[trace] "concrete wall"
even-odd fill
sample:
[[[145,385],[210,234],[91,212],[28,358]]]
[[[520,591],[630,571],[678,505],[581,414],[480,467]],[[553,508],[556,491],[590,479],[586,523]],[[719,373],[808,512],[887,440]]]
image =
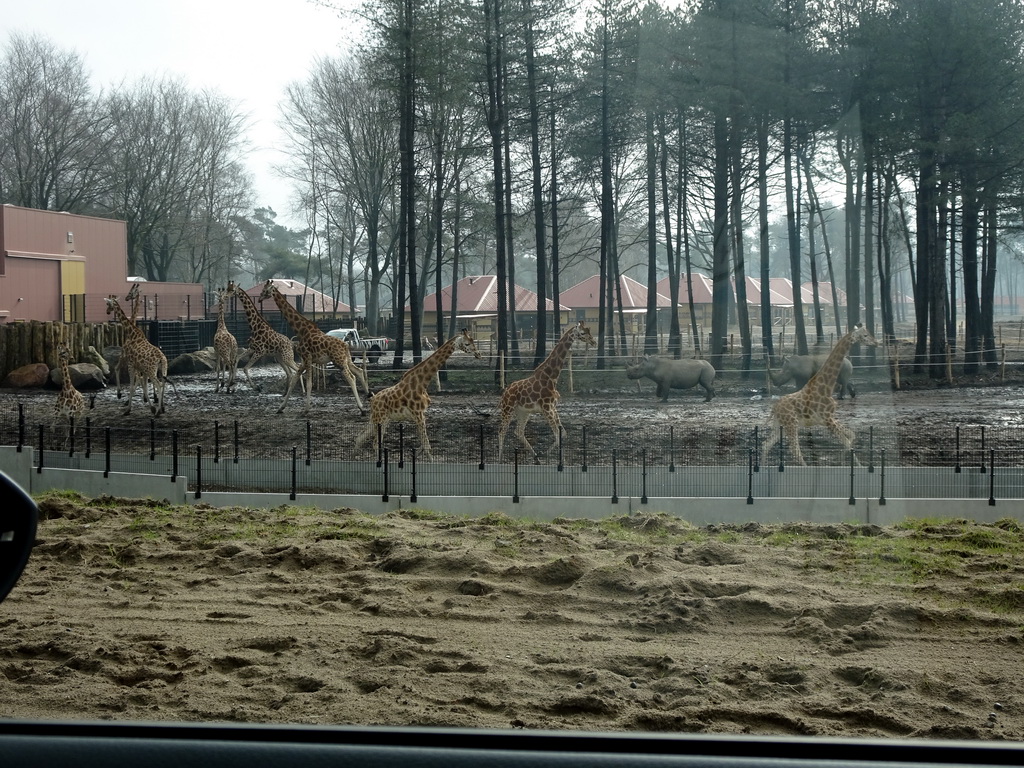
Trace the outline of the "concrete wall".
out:
[[[991,505],[987,498],[912,499],[868,497],[823,499],[754,497],[747,503],[745,484],[735,498],[687,496],[652,496],[620,495],[615,502],[610,494],[598,496],[556,496],[521,493],[517,501],[510,493],[451,496],[418,494],[415,502],[410,499],[408,488],[389,493],[385,501],[381,493],[320,494],[298,493],[293,501],[287,489],[290,481],[290,461],[261,468],[261,481],[283,487],[281,492],[259,493],[237,492],[202,492],[199,498],[187,488],[187,465],[184,461],[172,483],[166,458],[152,463],[152,475],[133,471],[112,471],[104,478],[102,457],[74,458],[77,468],[43,468],[40,473],[34,465],[32,448],[0,447],[0,468],[33,495],[49,489],[73,489],[89,497],[105,495],[133,498],[152,498],[176,504],[203,503],[217,507],[236,506],[267,508],[288,504],[326,509],[354,508],[373,515],[399,509],[421,509],[466,516],[480,516],[495,512],[546,522],[559,517],[597,519],[613,515],[662,512],[690,521],[693,525],[797,522],[889,525],[909,517],[963,517],[985,523],[1008,517],[1024,521],[1024,499],[1001,500]],[[352,469],[352,476],[379,484],[379,470],[367,461]],[[545,473],[558,472],[554,468],[532,467],[526,473],[526,487],[534,487]],[[238,471],[239,466],[227,461],[216,464],[221,480]],[[904,487],[914,487],[928,479],[908,469],[914,481]],[[966,485],[981,483],[985,476],[972,474],[964,479]],[[203,465],[204,482],[211,482],[209,470]]]

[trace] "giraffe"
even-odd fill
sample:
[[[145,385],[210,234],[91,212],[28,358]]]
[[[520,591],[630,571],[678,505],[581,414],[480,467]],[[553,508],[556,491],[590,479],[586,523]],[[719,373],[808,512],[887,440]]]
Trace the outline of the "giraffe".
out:
[[[224,391],[228,393],[232,392],[235,386],[238,355],[238,346],[237,341],[227,328],[225,322],[225,307],[229,293],[227,289],[221,289],[217,291],[218,299],[218,325],[213,340],[216,362],[217,385],[215,392],[221,391],[223,378]]]
[[[137,317],[141,299],[139,283],[135,281],[125,298],[125,301],[130,303],[132,308],[130,320],[132,326],[137,326]],[[116,396],[119,400],[122,392],[121,387],[121,375],[128,372],[126,360],[123,353],[118,359],[113,371],[114,372],[116,389]]]
[[[556,449],[560,444],[561,424],[556,407],[559,396],[557,385],[562,368],[574,342],[580,340],[588,347],[596,344],[589,328],[581,321],[566,330],[542,363],[536,367],[531,376],[508,385],[502,395],[499,408],[500,414],[498,461],[502,460],[505,435],[513,419],[517,422],[515,433],[519,440],[533,455],[536,463],[540,463],[539,457],[525,436],[527,422],[533,413],[540,413],[544,415],[554,434]]]
[[[358,394],[357,378],[361,381],[368,398],[370,393],[365,374],[353,363],[349,347],[343,339],[328,336],[290,304],[271,279],[266,281],[259,299],[272,297],[286,319],[299,338],[298,349],[302,358],[302,363],[296,378],[302,379],[304,375],[305,402],[304,413],[310,410],[313,384],[312,379],[315,365],[330,360],[349,383],[361,414],[367,412]],[[294,386],[294,378],[290,383],[278,412],[283,412]]]
[[[129,375],[127,406],[123,413],[127,415],[131,412],[132,402],[137,384],[141,382],[143,402],[149,403],[148,385],[152,381],[153,391],[153,402],[150,407],[153,414],[158,415],[165,412],[164,399],[164,392],[167,380],[167,359],[158,347],[150,343],[141,329],[126,316],[116,297],[112,295],[106,299],[107,314],[113,314],[115,319],[123,326],[125,336],[122,347],[122,355],[126,358]]]
[[[293,344],[287,336],[276,331],[272,327],[263,317],[253,301],[252,297],[236,284],[229,282],[227,289],[227,295],[233,294],[240,299],[250,325],[249,358],[242,370],[250,387],[258,391],[261,389],[252,383],[249,372],[251,366],[264,356],[272,354],[284,372],[286,385],[290,385],[297,372]]]
[[[74,387],[69,370],[69,364],[71,353],[69,346],[62,339],[58,345],[58,362],[61,374],[61,389],[57,396],[54,406],[54,427],[59,422],[67,418],[70,425],[85,412],[86,406],[84,395]]]
[[[779,441],[781,428],[797,462],[806,466],[800,447],[798,436],[800,427],[824,426],[849,450],[853,451],[854,432],[837,421],[835,414],[837,406],[833,393],[843,362],[851,346],[855,344],[878,346],[877,342],[864,325],[857,325],[838,341],[823,364],[802,389],[782,397],[773,403],[769,419],[769,436],[763,450],[765,455]]]
[[[355,445],[356,450],[366,441],[372,438],[378,451],[380,447],[378,437],[382,438],[390,421],[407,420],[415,422],[424,454],[428,460],[432,459],[430,444],[427,433],[425,414],[431,400],[427,392],[428,385],[432,383],[440,368],[456,350],[472,354],[479,360],[481,356],[467,330],[463,329],[460,334],[454,336],[430,355],[408,370],[397,383],[374,394],[370,402],[370,420],[366,429],[357,439]]]

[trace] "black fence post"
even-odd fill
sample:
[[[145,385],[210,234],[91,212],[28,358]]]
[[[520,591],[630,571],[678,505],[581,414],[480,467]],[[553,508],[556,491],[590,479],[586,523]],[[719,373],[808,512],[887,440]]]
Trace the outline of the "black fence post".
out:
[[[956,457],[954,473],[961,473],[962,469],[961,465],[960,450],[960,426],[958,425],[955,429],[955,453]]]
[[[513,503],[519,503],[520,499],[519,494],[519,465],[518,458],[519,450],[518,448],[514,450],[514,474]]]
[[[38,452],[37,473],[41,474],[44,464],[44,455],[45,451],[44,444],[44,426],[41,422],[38,426],[39,433]]]
[[[646,448],[642,448],[642,487],[641,504],[648,504],[648,499],[646,486],[647,474],[647,465]]]
[[[386,453],[383,442],[383,424],[377,424],[377,457],[376,466],[380,469],[386,458]],[[385,489],[385,497],[383,500],[387,500],[386,496],[387,492]]]
[[[220,432],[219,427],[219,421],[215,420],[214,423],[214,456],[213,460],[215,464],[219,463],[219,436]]]
[[[239,431],[239,423],[236,419],[234,422],[233,449],[233,463],[238,464],[239,462],[239,448],[240,444]]]
[[[91,455],[91,419],[87,416],[85,420],[85,451],[84,455],[87,460]]]
[[[399,460],[397,465],[399,469],[404,468],[404,423],[399,422]]]
[[[202,446],[199,444],[196,445],[196,484],[194,498],[199,499],[202,495]]]
[[[581,472],[587,472],[587,432],[585,424],[582,428],[582,461]]]
[[[75,437],[76,439],[75,421],[74,416],[69,416],[68,431],[69,457],[73,457],[75,453]]]
[[[670,426],[670,458],[668,470],[670,473],[675,472],[674,455],[674,426]]]
[[[779,426],[779,433],[778,447],[779,457],[779,461],[778,472],[784,472],[785,468],[784,464],[785,452],[784,443],[785,434],[782,426]],[[799,439],[799,434],[797,434],[797,439]]]
[[[22,452],[25,442],[25,423],[24,406],[22,403],[18,403],[18,433],[17,452]]]
[[[981,460],[980,473],[984,474],[986,472],[985,459],[985,426],[981,424],[981,451],[980,449]]]
[[[996,501],[994,495],[994,474],[995,476],[994,450],[990,450],[990,454],[989,471],[990,479],[990,493],[988,502],[989,506],[996,506]]]
[[[558,459],[557,472],[564,472],[563,451],[563,433],[564,431],[561,424],[558,425]]]
[[[874,473],[875,470],[873,461],[874,457],[873,452],[873,426],[869,426],[869,463],[867,471],[870,473]]]
[[[378,466],[383,466],[383,484],[384,482],[382,497],[382,501],[387,502],[389,499],[389,458],[388,449],[381,447],[380,454],[382,456],[382,460],[378,462]]]
[[[885,491],[886,467],[886,450],[884,447],[881,451],[881,469],[879,505],[882,506],[886,505]]]
[[[150,421],[150,440],[151,446],[150,457],[150,461],[155,461],[156,455],[156,424],[155,419],[151,418]]]
[[[409,498],[410,502],[417,502],[416,481],[416,450],[414,447],[411,451],[411,492]]]
[[[306,457],[305,462],[306,466],[311,466],[312,441],[312,433],[311,420],[306,420]]]
[[[611,502],[616,505],[619,501],[617,493],[617,454],[616,449],[612,449],[612,493]]]
[[[478,469],[482,471],[485,467],[485,448],[484,427],[482,423],[479,427],[479,429],[480,463],[479,461]]]
[[[852,449],[850,451],[850,491],[849,504],[854,506],[856,502],[854,494],[855,470],[855,455]]]
[[[755,425],[753,435],[753,458],[752,462],[748,457],[748,462],[751,466],[753,472],[760,472],[760,450],[761,444],[759,432],[759,425]]]
[[[754,449],[748,449],[748,494],[746,502],[749,506],[753,504],[752,485],[753,481],[754,463],[754,456],[755,452]]]
[[[296,500],[297,496],[297,447],[293,446],[291,450],[291,483],[290,500]]]
[[[105,463],[104,478],[108,478],[111,470],[111,427],[105,427]]]
[[[172,430],[172,459],[171,482],[174,483],[178,474],[178,470],[179,466],[178,461],[178,431],[176,430]]]

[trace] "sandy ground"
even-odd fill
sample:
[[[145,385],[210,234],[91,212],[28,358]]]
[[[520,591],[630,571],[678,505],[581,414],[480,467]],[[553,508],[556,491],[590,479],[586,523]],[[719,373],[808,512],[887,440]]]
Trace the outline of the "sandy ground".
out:
[[[658,514],[593,522],[566,520],[540,525],[495,516],[471,521],[439,515],[370,517],[353,510],[165,508],[145,501],[43,499],[38,543],[21,582],[0,607],[0,716],[22,718],[282,722],[987,739],[1024,739],[1024,534],[1012,520],[992,527],[956,522],[897,528],[797,525],[696,528]]]

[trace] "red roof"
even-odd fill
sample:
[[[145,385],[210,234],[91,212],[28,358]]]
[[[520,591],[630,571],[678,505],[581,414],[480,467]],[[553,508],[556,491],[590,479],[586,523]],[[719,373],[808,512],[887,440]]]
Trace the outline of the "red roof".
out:
[[[460,315],[475,314],[492,314],[498,311],[497,277],[492,275],[468,276],[456,282],[458,306],[455,311]],[[517,312],[536,312],[538,298],[536,293],[517,285],[515,289],[515,308]],[[441,302],[442,312],[452,312],[452,286],[450,285],[441,290]],[[434,311],[436,307],[436,291],[425,297],[423,303],[423,311]],[[554,302],[546,298],[546,311],[554,312]],[[561,303],[559,311],[568,311],[568,307]]]
[[[700,273],[691,273],[694,304],[712,304],[712,282],[711,278]],[[685,275],[681,275],[679,281],[679,303],[688,303],[687,284],[687,279]],[[670,278],[665,277],[657,285],[659,293],[671,297],[671,287]]]
[[[600,275],[595,275],[561,292],[560,299],[563,303],[575,309],[590,308],[596,308],[600,306]],[[647,309],[648,290],[646,286],[623,274],[620,279],[623,309]],[[660,308],[671,306],[670,299],[659,291],[656,297],[656,306]]]
[[[328,313],[332,312],[343,313],[351,313],[351,307],[343,302],[335,302],[327,295],[311,288],[296,280],[276,278],[271,281],[283,296],[288,298],[292,305],[297,306],[296,298],[303,297],[303,312]],[[244,290],[257,302],[264,286],[262,283]],[[276,304],[267,308],[276,311]]]

